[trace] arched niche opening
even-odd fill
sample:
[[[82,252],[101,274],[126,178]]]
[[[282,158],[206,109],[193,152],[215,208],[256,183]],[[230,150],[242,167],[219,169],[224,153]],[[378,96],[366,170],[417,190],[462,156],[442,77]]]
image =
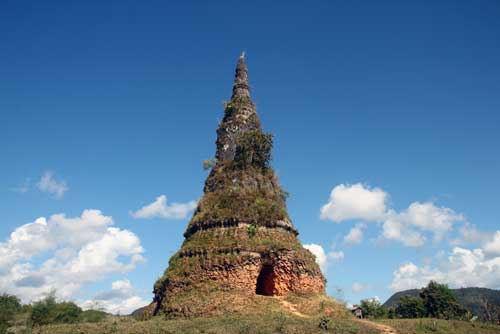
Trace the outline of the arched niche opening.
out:
[[[267,296],[274,296],[274,273],[272,265],[267,264],[263,265],[258,276],[256,284],[256,294]]]

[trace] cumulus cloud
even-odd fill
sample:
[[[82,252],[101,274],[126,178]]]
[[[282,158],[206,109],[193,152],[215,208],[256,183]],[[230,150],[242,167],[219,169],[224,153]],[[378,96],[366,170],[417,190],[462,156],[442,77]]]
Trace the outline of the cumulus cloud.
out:
[[[164,195],[159,196],[153,203],[149,204],[134,212],[130,212],[132,217],[138,219],[150,219],[154,218],[175,219],[183,219],[187,217],[190,212],[196,208],[197,202],[195,201],[190,201],[186,203],[173,203],[167,206],[167,197]]]
[[[325,272],[327,264],[327,257],[325,252],[322,246],[313,243],[311,244],[306,244],[302,246],[307,249],[316,257],[316,261],[317,263],[320,267],[323,272]]]
[[[307,249],[314,255],[316,259],[316,263],[319,265],[322,272],[325,273],[327,269],[329,264],[342,260],[344,258],[344,254],[341,250],[337,252],[333,251],[326,253],[322,246],[317,244],[312,243],[308,244],[302,245]]]
[[[347,244],[359,244],[362,242],[364,233],[364,229],[366,228],[366,224],[359,223],[354,226],[344,238],[344,243]]]
[[[433,280],[450,285],[452,287],[486,287],[496,289],[500,288],[500,256],[491,258],[486,257],[484,252],[481,248],[469,249],[458,247],[454,247],[444,263],[442,261],[436,268],[429,265],[425,265],[420,267],[411,262],[403,264],[393,273],[393,280],[390,286],[393,291],[397,291],[425,286],[431,280]]]
[[[417,231],[400,219],[397,213],[393,212],[394,213],[388,215],[388,217],[382,226],[382,236],[387,239],[401,242],[403,245],[411,247],[420,247],[425,243],[426,239],[421,233]]]
[[[484,246],[484,249],[487,254],[493,255],[500,256],[500,231],[496,231],[496,232],[491,240],[487,241]]]
[[[445,234],[451,230],[454,223],[464,221],[465,219],[463,215],[455,213],[452,209],[444,207],[436,207],[433,203],[429,202],[426,203],[414,202],[405,210],[399,214],[399,219],[409,225],[413,226],[422,230],[432,232],[436,241],[440,241]]]
[[[352,185],[341,184],[333,188],[331,192],[329,202],[321,207],[321,219],[328,220],[339,223],[348,220],[358,219],[368,221],[380,221],[384,219],[386,211],[386,202],[388,198],[388,194],[379,188],[372,188],[366,187],[360,183]]]
[[[8,239],[0,244],[0,290],[17,295],[25,302],[40,299],[52,290],[57,290],[57,296],[64,299],[72,297],[83,285],[95,282],[111,274],[129,271],[133,269],[144,259],[142,255],[143,251],[139,238],[132,232],[113,227],[113,218],[104,215],[98,210],[84,210],[80,217],[68,218],[63,214],[57,214],[48,218],[40,217],[33,222],[20,226],[13,231]]]
[[[85,309],[103,309],[114,314],[129,314],[141,307],[148,305],[149,301],[146,300],[137,295],[136,291],[129,280],[124,279],[113,282],[110,290],[97,294],[93,299],[81,302],[80,305]]]
[[[67,192],[69,189],[65,181],[61,180],[55,180],[53,172],[47,171],[42,176],[38,183],[36,185],[40,191],[48,193],[54,195],[54,197],[59,199],[63,197],[65,192]]]
[[[333,188],[328,203],[321,208],[321,218],[338,223],[349,220],[361,220],[367,222],[375,222],[382,225],[381,238],[396,241],[410,247],[420,247],[424,245],[430,234],[435,242],[441,241],[453,228],[455,224],[460,222],[465,223],[465,217],[449,208],[436,206],[433,202],[413,202],[405,209],[399,212],[388,207],[389,194],[380,188],[371,188],[359,183],[352,185],[341,184]],[[357,224],[345,237],[343,242],[353,244],[362,242],[363,236],[363,225]]]
[[[417,247],[421,246],[425,243],[426,239],[423,233],[428,232],[432,234],[434,242],[439,242],[446,234],[452,230],[454,224],[460,222],[465,222],[464,215],[455,213],[452,209],[444,207],[438,207],[434,204],[430,202],[422,203],[418,202],[414,202],[406,209],[398,213],[392,210],[387,214],[387,218],[383,224],[383,236],[388,239],[399,241],[407,246]]]

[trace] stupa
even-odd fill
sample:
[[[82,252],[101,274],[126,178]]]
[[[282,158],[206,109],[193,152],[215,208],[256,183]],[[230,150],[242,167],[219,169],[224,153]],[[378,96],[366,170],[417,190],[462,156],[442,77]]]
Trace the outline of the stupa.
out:
[[[244,312],[250,307],[257,307],[266,303],[266,298],[291,294],[303,296],[310,294],[325,294],[325,280],[311,252],[304,248],[298,238],[298,231],[292,223],[286,209],[287,192],[282,189],[271,166],[272,135],[264,133],[251,96],[245,57],[242,53],[237,64],[231,99],[225,105],[223,119],[217,130],[216,151],[210,173],[205,183],[203,195],[184,234],[185,239],[179,251],[171,257],[168,268],[154,285],[154,300],[147,310],[150,315],[185,316],[215,314],[227,312]]]

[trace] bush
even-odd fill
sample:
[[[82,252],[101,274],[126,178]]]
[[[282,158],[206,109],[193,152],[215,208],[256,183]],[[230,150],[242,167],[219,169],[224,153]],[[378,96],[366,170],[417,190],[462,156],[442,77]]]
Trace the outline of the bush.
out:
[[[99,322],[103,321],[105,319],[107,314],[105,312],[98,310],[87,310],[82,312],[80,318],[82,322],[96,323]]]
[[[237,167],[242,168],[253,166],[264,168],[268,168],[271,158],[271,154],[273,143],[273,136],[270,134],[265,134],[257,130],[249,131],[242,134],[237,138],[236,143],[235,154],[234,161]]]
[[[59,323],[75,323],[80,321],[80,317],[82,313],[82,309],[72,302],[64,302],[60,303],[57,303],[54,314],[54,321],[52,322]]]
[[[381,304],[378,300],[374,299],[363,299],[365,300],[361,300],[361,302],[360,306],[362,310],[363,314],[363,317],[372,318],[383,318],[387,316],[387,311]]]
[[[57,303],[53,294],[40,301],[33,304],[31,316],[31,320],[33,321],[33,325],[43,325],[53,323],[74,323],[79,322],[82,311],[77,305],[71,302],[67,302]]]
[[[0,297],[0,334],[6,333],[6,331],[9,326],[9,322],[13,320],[14,316],[22,311],[22,306],[19,299],[15,296],[10,295],[6,294],[2,294]]]
[[[467,310],[459,304],[456,297],[447,285],[441,284],[431,280],[427,286],[420,291],[420,297],[422,298],[425,309],[426,316],[434,318],[449,319],[462,319],[468,314]]]
[[[399,301],[394,310],[395,316],[401,318],[420,318],[425,316],[425,309],[424,304],[422,299],[418,297],[408,296],[403,296]]]
[[[256,235],[257,229],[257,225],[255,223],[251,223],[253,224],[248,225],[247,229],[247,233],[250,238],[252,238]]]

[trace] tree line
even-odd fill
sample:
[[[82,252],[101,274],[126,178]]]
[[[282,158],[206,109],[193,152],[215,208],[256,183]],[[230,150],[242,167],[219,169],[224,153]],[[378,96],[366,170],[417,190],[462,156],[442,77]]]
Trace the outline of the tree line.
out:
[[[465,320],[473,318],[471,312],[459,303],[454,293],[450,290],[448,286],[444,284],[440,284],[434,281],[430,281],[428,285],[421,289],[417,297],[411,296],[404,296],[398,301],[394,307],[388,308],[382,306],[379,301],[372,299],[368,299],[362,300],[360,305],[364,317],[373,318],[425,318],[423,317],[442,319],[458,319]]]

